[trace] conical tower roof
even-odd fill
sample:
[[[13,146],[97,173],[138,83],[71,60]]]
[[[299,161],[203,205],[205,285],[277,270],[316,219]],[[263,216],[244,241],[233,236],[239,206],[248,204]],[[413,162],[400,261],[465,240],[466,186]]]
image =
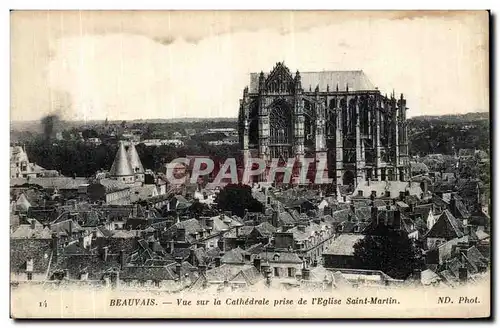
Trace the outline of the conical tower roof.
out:
[[[133,172],[132,168],[127,157],[127,154],[123,142],[120,142],[118,150],[114,161],[110,170],[110,175],[113,177],[126,176],[130,176],[134,175]]]
[[[131,143],[127,151],[127,157],[132,169],[134,173],[144,173],[144,169],[139,156],[135,147],[132,143]]]

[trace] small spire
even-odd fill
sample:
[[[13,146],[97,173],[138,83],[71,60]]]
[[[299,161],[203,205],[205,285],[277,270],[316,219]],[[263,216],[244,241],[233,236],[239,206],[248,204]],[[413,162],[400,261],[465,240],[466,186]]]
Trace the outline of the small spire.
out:
[[[346,84],[346,89],[347,93],[349,91],[349,87],[347,82]]]
[[[326,91],[329,92],[329,85],[327,83]]]
[[[337,93],[339,90],[339,86],[337,82],[336,89]]]

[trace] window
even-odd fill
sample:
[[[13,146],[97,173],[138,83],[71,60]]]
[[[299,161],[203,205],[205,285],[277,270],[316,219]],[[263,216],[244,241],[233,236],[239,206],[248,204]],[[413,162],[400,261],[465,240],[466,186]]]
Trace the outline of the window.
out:
[[[294,277],[295,275],[295,268],[291,267],[289,267],[288,270],[288,277]]]
[[[274,270],[274,276],[279,277],[279,268],[275,267]]]
[[[30,281],[33,279],[32,272],[27,272],[27,280]]]

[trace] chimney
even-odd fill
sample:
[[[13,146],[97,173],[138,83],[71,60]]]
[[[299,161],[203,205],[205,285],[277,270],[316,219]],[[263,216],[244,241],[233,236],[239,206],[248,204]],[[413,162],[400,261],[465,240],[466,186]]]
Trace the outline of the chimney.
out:
[[[170,253],[173,254],[175,247],[175,242],[176,241],[172,240],[170,242]]]
[[[400,230],[401,226],[401,214],[399,210],[395,210],[393,213],[393,229],[398,230]]]
[[[102,249],[102,259],[103,261],[107,261],[108,255],[108,246],[104,246]]]
[[[265,262],[261,262],[261,272],[265,274],[268,274],[266,273],[270,272],[270,266],[268,262],[267,261]]]
[[[454,194],[451,194],[450,199],[450,210],[451,214],[455,217],[457,217],[456,204],[456,199]]]
[[[419,269],[414,269],[413,272],[413,277],[416,282],[420,283],[421,281],[421,270]]]
[[[78,239],[80,246],[84,248],[85,249],[87,248],[84,242],[84,237],[82,236],[81,235]]]
[[[58,237],[56,232],[52,233],[52,244],[53,258],[54,256],[53,260],[56,261],[58,256]],[[56,263],[55,261],[54,263]]]
[[[225,250],[225,241],[222,237],[221,239],[219,239],[217,244],[219,249],[220,249],[221,252],[225,252],[226,248]]]
[[[372,221],[376,221],[377,217],[378,211],[377,207],[373,206],[371,208],[371,219]]]
[[[72,238],[73,234],[73,221],[71,220],[69,220],[69,238]]]
[[[415,205],[412,201],[409,205],[409,209],[411,213],[412,211],[413,213]]]
[[[177,241],[185,241],[186,237],[186,232],[184,228],[178,228],[177,231]]]
[[[305,280],[310,280],[310,269],[305,267],[305,265],[302,269],[302,279]]]
[[[176,263],[175,269],[175,273],[179,280],[180,281],[182,280],[181,267],[182,267],[181,263]]]
[[[466,266],[462,265],[459,269],[458,276],[459,274],[459,279],[460,283],[466,283],[468,279],[468,271]]]
[[[220,267],[221,265],[221,256],[219,255],[215,257],[215,263],[216,267]]]
[[[206,220],[206,225],[209,230],[212,230],[214,226],[214,221],[212,217],[207,217]]]
[[[119,257],[120,265],[121,269],[123,270],[126,265],[125,260],[125,256],[124,251],[122,248],[119,253]]]
[[[194,248],[190,248],[190,256],[191,264],[196,267],[198,265],[195,253],[195,249]]]
[[[239,232],[240,226],[236,226],[235,229],[236,233],[236,237],[239,237]]]
[[[30,227],[33,231],[35,229],[35,225],[36,221],[37,220],[33,219],[30,221]]]
[[[367,186],[370,186],[370,180],[372,179],[368,178],[367,181]]]
[[[253,266],[257,268],[260,273],[262,268],[261,265],[261,258],[258,256],[256,256],[253,261]]]
[[[271,223],[274,227],[278,227],[279,223],[279,214],[277,210],[273,210],[272,214],[272,218]]]

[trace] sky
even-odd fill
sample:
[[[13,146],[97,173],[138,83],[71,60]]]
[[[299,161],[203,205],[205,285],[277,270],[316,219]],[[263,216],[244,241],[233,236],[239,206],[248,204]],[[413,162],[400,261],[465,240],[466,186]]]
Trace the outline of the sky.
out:
[[[284,62],[291,71],[362,70],[382,93],[404,93],[409,109],[407,116],[452,114],[489,110],[488,12],[340,12],[318,11],[249,12],[213,11],[12,11],[11,16],[11,121],[38,120],[47,114],[56,114],[65,120],[105,120],[162,119],[200,117],[237,117],[243,88],[249,84],[249,72],[269,72],[277,62]]]

